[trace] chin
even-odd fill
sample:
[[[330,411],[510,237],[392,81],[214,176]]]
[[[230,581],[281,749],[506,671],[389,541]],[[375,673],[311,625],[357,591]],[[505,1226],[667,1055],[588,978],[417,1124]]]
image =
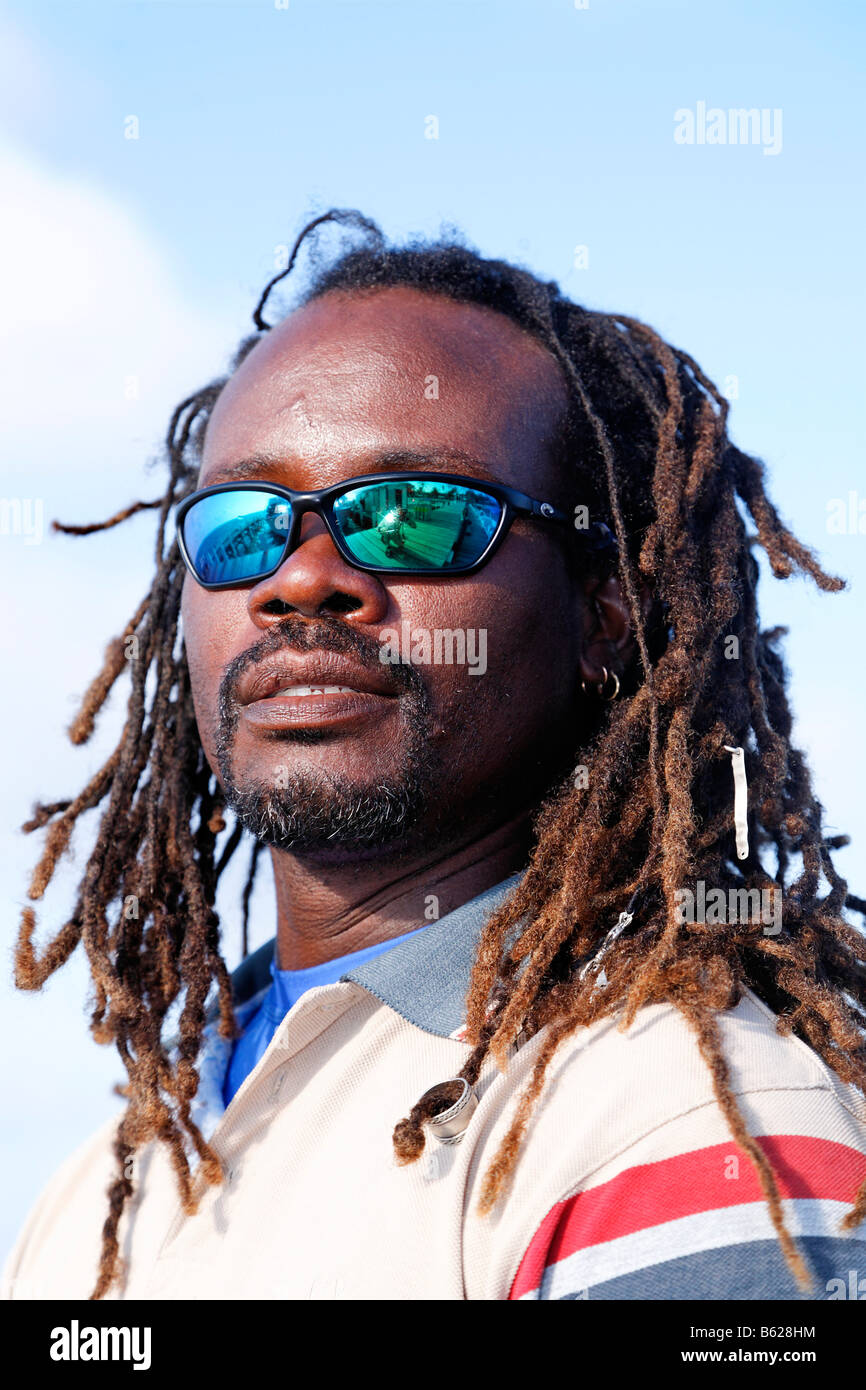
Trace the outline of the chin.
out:
[[[391,851],[407,850],[425,821],[428,797],[418,778],[405,775],[397,781],[381,778],[374,783],[361,783],[346,776],[295,772],[276,788],[273,783],[226,787],[227,801],[245,827],[262,843],[285,852],[330,858],[371,857],[386,847]]]

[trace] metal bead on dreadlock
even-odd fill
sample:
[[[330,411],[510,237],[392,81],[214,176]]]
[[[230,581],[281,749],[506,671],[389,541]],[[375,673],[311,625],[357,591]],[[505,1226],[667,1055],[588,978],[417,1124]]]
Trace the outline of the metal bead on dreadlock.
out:
[[[435,1113],[424,1122],[426,1130],[441,1144],[452,1145],[460,1142],[478,1105],[478,1097],[467,1081],[461,1077],[455,1077],[430,1088],[421,1098],[420,1104],[431,1099],[437,1106]]]

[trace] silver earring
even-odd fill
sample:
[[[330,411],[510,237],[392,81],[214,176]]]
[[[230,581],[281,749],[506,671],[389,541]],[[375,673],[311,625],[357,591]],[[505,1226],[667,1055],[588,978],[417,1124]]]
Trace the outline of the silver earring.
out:
[[[601,681],[595,685],[595,690],[598,697],[606,701],[611,701],[617,698],[621,688],[619,679],[615,672],[608,672],[607,666],[602,666],[603,675]],[[581,681],[581,689],[584,695],[588,694],[586,681]],[[614,683],[613,691],[605,693],[608,683],[612,679]]]

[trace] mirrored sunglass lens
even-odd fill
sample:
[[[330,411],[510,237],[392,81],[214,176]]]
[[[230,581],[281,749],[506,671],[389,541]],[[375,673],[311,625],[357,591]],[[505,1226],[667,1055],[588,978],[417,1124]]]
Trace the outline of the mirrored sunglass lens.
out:
[[[269,492],[250,489],[212,494],[194,503],[183,520],[183,532],[187,551],[198,578],[204,583],[225,584],[254,579],[278,565],[285,545],[291,517],[290,502]]]
[[[469,487],[436,481],[398,479],[378,484],[367,484],[344,494],[334,503],[334,516],[346,546],[356,560],[385,569],[412,569],[439,572],[468,567],[481,557],[497,529],[502,515],[502,504],[492,496]]]

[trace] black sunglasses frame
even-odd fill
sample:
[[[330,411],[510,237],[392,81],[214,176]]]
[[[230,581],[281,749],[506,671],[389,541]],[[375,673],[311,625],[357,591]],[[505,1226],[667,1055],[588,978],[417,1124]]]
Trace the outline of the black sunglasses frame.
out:
[[[354,568],[366,572],[402,578],[421,577],[428,579],[461,577],[475,572],[488,562],[504,540],[514,520],[523,517],[562,524],[571,520],[568,515],[547,502],[534,499],[504,484],[451,473],[420,473],[391,471],[353,477],[319,491],[297,492],[268,481],[229,482],[213,485],[193,492],[179,503],[176,512],[177,539],[183,561],[198,585],[210,591],[253,586],[272,576],[296,548],[303,514],[310,511],[321,517],[341,557]],[[484,551],[472,564],[445,570],[385,567],[363,563],[353,556],[341,536],[333,512],[333,505],[342,496],[362,486],[409,480],[461,485],[494,498],[501,506],[500,520]],[[192,507],[204,497],[228,491],[249,491],[268,492],[285,499],[291,504],[291,518],[283,551],[277,563],[261,574],[234,581],[207,583],[198,576],[188,553],[184,533],[184,519]]]

